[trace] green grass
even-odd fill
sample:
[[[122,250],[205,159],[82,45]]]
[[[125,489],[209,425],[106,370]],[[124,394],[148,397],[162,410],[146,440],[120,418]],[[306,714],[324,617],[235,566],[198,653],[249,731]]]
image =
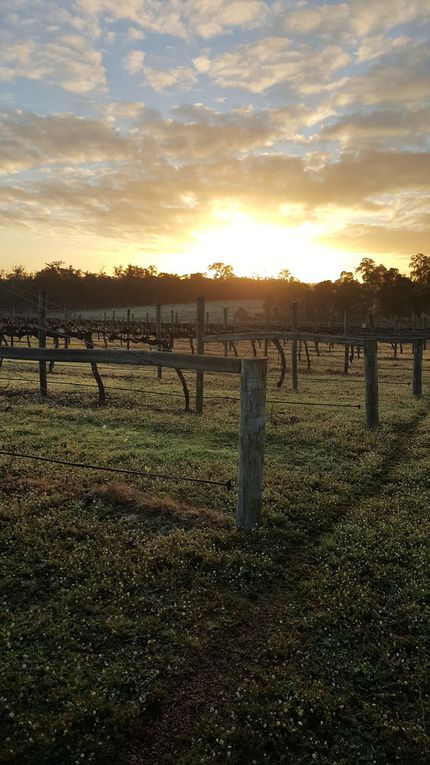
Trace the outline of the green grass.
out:
[[[4,740],[1,763],[118,763],[122,765],[222,763],[427,763],[430,757],[429,722],[429,457],[430,422],[427,397],[413,401],[409,387],[397,384],[410,380],[407,360],[395,364],[384,358],[381,391],[381,427],[374,433],[364,429],[364,410],[268,405],[264,526],[248,536],[234,530],[235,493],[217,487],[119,476],[1,457],[0,498],[5,575],[2,585],[3,638],[1,688]],[[109,404],[100,410],[91,389],[52,385],[55,380],[92,383],[87,369],[58,367],[50,379],[50,398],[41,404],[35,383],[7,380],[17,374],[35,380],[34,367],[4,362],[0,377],[1,448],[104,465],[221,480],[236,476],[239,403],[208,399],[203,417],[184,413],[181,399],[135,393],[135,389],[179,391],[177,376],[166,371],[160,384],[151,370],[104,369]],[[294,397],[287,387],[278,392],[271,377],[267,397],[299,401],[362,402],[361,361],[355,362],[349,380],[333,373],[342,369],[342,354],[323,352],[308,375],[301,370],[301,389]],[[207,376],[207,393],[238,393],[238,379]],[[130,392],[114,391],[114,386],[131,387]]]

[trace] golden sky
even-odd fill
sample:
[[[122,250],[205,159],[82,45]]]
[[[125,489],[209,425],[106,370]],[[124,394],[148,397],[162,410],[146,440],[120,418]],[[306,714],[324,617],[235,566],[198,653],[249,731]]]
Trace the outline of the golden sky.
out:
[[[93,271],[129,263],[180,273],[203,271],[216,259],[232,264],[237,274],[275,275],[283,268],[308,281],[337,277],[341,270],[352,270],[364,255],[405,270],[411,254],[430,251],[430,34],[430,0],[350,0],[346,2],[318,2],[314,0],[129,0],[12,0],[1,0],[0,17],[0,268],[20,263],[33,270],[54,259]]]

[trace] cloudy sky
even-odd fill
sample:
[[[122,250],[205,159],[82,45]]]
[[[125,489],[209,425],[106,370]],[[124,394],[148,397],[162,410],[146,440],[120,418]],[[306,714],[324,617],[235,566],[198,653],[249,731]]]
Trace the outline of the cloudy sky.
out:
[[[364,255],[406,270],[410,256],[418,251],[430,254],[430,0],[350,0],[346,3],[300,0],[0,0],[0,268],[22,263],[33,269],[55,259],[94,271],[127,262],[182,273],[204,270],[216,259],[233,264],[237,273],[275,274],[284,267],[305,279],[336,278],[342,269],[352,269]]]

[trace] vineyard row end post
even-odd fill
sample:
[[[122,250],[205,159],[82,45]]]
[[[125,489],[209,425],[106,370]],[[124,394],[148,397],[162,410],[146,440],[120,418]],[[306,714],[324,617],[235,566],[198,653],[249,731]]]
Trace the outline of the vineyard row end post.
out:
[[[298,363],[297,354],[298,344],[297,340],[293,340],[292,343],[291,355],[292,359],[292,390],[296,392],[298,391]],[[298,326],[298,307],[297,302],[292,302],[292,329],[296,330]]]
[[[344,374],[348,374],[349,368],[349,345],[345,343],[344,350]],[[348,313],[345,309],[344,314],[344,335],[347,336],[349,331],[349,318]]]
[[[205,297],[198,297],[196,307],[196,330],[197,352],[198,355],[204,355],[204,344],[203,340],[205,321]],[[204,385],[204,376],[203,372],[196,372],[196,414],[202,415],[203,411]]]
[[[264,451],[265,441],[265,415],[267,359],[241,359],[239,455],[238,464],[238,487],[236,521],[237,527],[244,531],[250,531],[259,525],[261,521],[263,486]]]
[[[162,334],[161,311],[161,305],[157,302],[156,309],[156,330],[157,350],[160,351],[162,350]],[[162,380],[162,367],[158,365],[157,370],[157,376],[158,380]]]
[[[364,339],[364,361],[365,383],[365,398],[366,424],[368,428],[376,428],[379,424],[379,404],[378,381],[377,356],[377,339]]]
[[[422,373],[423,351],[424,342],[420,339],[415,341],[413,345],[413,386],[412,384],[413,392],[414,397],[420,397],[422,394]]]
[[[38,342],[39,348],[46,348],[47,318],[47,295],[46,291],[40,291],[38,297]],[[47,366],[46,361],[39,361],[39,380],[40,394],[41,398],[47,398]]]

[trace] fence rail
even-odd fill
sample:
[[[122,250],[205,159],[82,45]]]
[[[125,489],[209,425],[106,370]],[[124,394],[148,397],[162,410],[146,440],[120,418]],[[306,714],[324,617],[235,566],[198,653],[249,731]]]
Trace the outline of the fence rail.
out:
[[[0,358],[39,362],[39,370],[44,368],[47,362],[79,363],[86,362],[92,366],[96,364],[147,365],[177,369],[185,369],[197,371],[197,373],[212,372],[230,373],[240,375],[240,409],[237,506],[236,511],[236,525],[242,530],[249,531],[260,523],[262,507],[265,421],[266,380],[267,359],[247,359],[229,358],[167,352],[115,351],[88,349],[58,349],[6,347],[0,346]]]
[[[158,366],[207,372],[240,374],[241,368],[241,359],[199,355],[195,354],[152,351],[136,351],[93,349],[53,349],[0,346],[0,358],[34,361],[83,363],[114,364],[126,364],[143,366]]]

